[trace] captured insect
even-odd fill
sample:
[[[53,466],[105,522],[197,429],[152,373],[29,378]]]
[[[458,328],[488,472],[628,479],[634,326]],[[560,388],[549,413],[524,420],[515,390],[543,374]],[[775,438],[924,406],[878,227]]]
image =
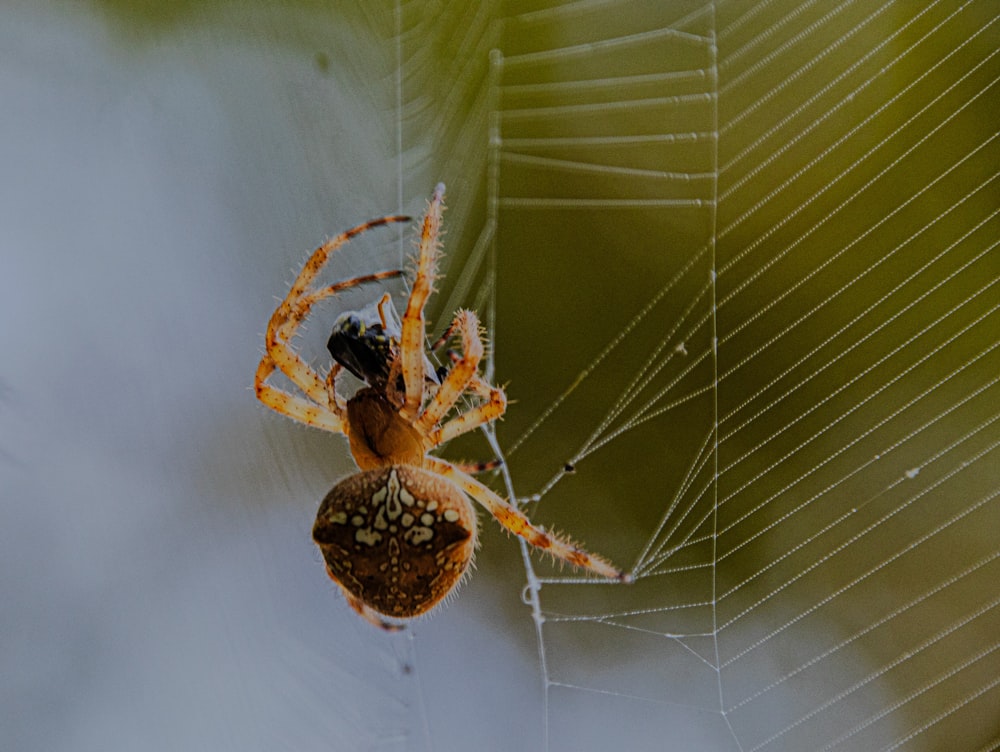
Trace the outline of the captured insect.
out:
[[[384,216],[345,231],[314,250],[271,318],[266,333],[266,351],[256,371],[255,388],[258,399],[270,408],[302,423],[346,436],[359,472],[337,483],[320,505],[313,531],[331,579],[342,589],[351,607],[372,624],[387,629],[399,629],[410,619],[430,611],[455,589],[469,569],[477,543],[477,518],[470,497],[483,506],[503,527],[556,558],[604,577],[627,582],[629,575],[564,538],[535,526],[519,509],[469,474],[475,470],[436,457],[431,453],[455,437],[502,417],[508,404],[503,390],[489,384],[478,372],[484,349],[476,313],[459,309],[445,335],[462,343],[449,368],[436,372],[428,357],[424,312],[437,272],[445,185],[437,185],[421,222],[411,291],[401,319],[387,294],[362,309],[342,314],[335,322],[327,345],[334,362],[324,377],[308,365],[292,347],[292,340],[316,304],[344,290],[398,276],[398,271],[381,271],[318,287],[313,283],[333,254],[361,233],[390,224],[412,221],[406,216]],[[344,369],[365,383],[352,397],[343,396],[339,381]],[[301,393],[293,393],[268,383],[275,371],[280,371]],[[468,397],[469,409],[459,409],[458,401]]]

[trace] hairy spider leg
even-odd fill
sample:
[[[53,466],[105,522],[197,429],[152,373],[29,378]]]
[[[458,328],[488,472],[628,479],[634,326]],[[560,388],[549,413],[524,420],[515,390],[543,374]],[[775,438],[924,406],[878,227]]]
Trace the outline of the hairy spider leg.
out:
[[[272,367],[266,371],[268,377],[276,368],[286,375],[309,399],[320,405],[326,405],[327,402],[324,383],[321,377],[282,341],[268,333],[265,341],[266,353],[262,360],[261,365],[267,360]],[[258,377],[262,369],[258,368]],[[258,387],[261,380],[258,378]]]
[[[407,216],[389,216],[370,221],[346,231],[318,247],[307,260],[287,294],[270,319],[265,340],[266,351],[257,369],[255,380],[255,390],[260,401],[273,409],[301,422],[330,431],[344,433],[344,423],[340,416],[324,415],[322,410],[315,409],[330,404],[325,382],[287,344],[314,303],[347,288],[366,282],[398,275],[397,270],[362,276],[326,287],[309,295],[304,293],[333,253],[356,236],[370,229],[392,223],[411,221]],[[301,398],[265,382],[276,369],[282,371],[309,399]]]
[[[467,310],[458,310],[455,315],[449,330],[457,330],[461,334],[463,351],[461,357],[455,361],[432,398],[425,407],[415,425],[423,434],[427,434],[457,402],[466,389],[477,370],[484,353],[484,348],[479,332],[479,323],[475,313]]]
[[[400,360],[404,383],[405,393],[401,415],[411,422],[416,419],[422,402],[424,386],[425,326],[424,307],[432,291],[439,250],[439,238],[445,186],[440,182],[435,189],[423,221],[418,250],[417,268],[412,289],[402,321],[400,348]]]
[[[266,406],[292,419],[319,429],[335,433],[346,433],[346,425],[343,419],[329,408],[320,406],[304,398],[268,384],[266,381],[276,368],[275,362],[266,353],[261,360],[256,373],[255,388],[257,398]]]
[[[467,391],[475,393],[476,395],[485,399],[489,399],[492,392],[497,388],[492,386],[477,373],[474,374],[467,387]],[[455,349],[449,349],[445,353],[453,365],[461,359],[461,355]],[[448,328],[446,335],[437,341],[432,349],[436,350],[451,336],[454,325],[454,321]]]
[[[485,508],[504,528],[522,538],[532,546],[574,566],[586,569],[599,576],[625,582],[631,581],[631,576],[619,570],[601,557],[591,554],[569,541],[534,525],[523,513],[490,489],[445,460],[428,456],[425,460],[425,468],[450,479]]]
[[[493,392],[500,388],[501,392],[503,388],[494,387],[487,382],[479,375],[475,374],[467,386],[467,390],[485,399],[490,399]]]
[[[326,298],[331,297],[344,290],[368,283],[397,277],[402,275],[402,270],[386,270],[363,275],[326,286],[307,294],[302,294],[281,320],[277,318],[277,311],[271,322],[275,325],[277,337],[288,342],[294,337],[299,327],[308,316],[313,306],[320,301]],[[390,296],[387,292],[381,300],[389,300]]]
[[[412,217],[401,215],[393,215],[370,220],[350,229],[325,242],[312,253],[297,276],[284,300],[282,305],[290,304],[301,297],[303,293],[318,275],[333,253],[346,244],[355,237],[369,230],[385,225],[412,221]]]
[[[430,345],[429,350],[435,352],[438,350],[454,335],[456,326],[456,320],[453,319],[446,330],[442,333],[440,337]],[[454,360],[458,358],[457,354],[450,350],[447,354]]]
[[[430,431],[428,436],[431,442],[429,448],[445,443],[448,439],[496,419],[502,416],[506,409],[506,395],[501,388],[493,387],[474,371],[463,389],[487,401],[493,407],[472,408],[477,412],[454,425],[446,424],[447,430],[438,429]],[[468,462],[451,462],[455,467],[468,474],[477,474],[498,468],[503,464],[501,460],[495,459],[490,461]],[[438,350],[461,329],[464,319],[459,312],[440,337],[430,346],[432,351]],[[452,348],[445,352],[453,366],[462,361],[462,355]],[[428,429],[434,429],[432,424]]]
[[[279,337],[279,330],[284,322],[295,319],[294,308],[334,252],[365,231],[392,223],[411,221],[407,216],[389,216],[372,220],[345,231],[321,245],[310,255],[292,284],[287,294],[272,315],[265,338],[267,351],[278,368],[315,402],[322,404],[326,401],[323,381],[286,345],[291,336]],[[349,279],[341,288],[353,286]],[[296,321],[301,324],[301,317]]]
[[[431,431],[427,437],[431,448],[439,446],[446,443],[457,436],[500,418],[505,412],[507,403],[506,396],[502,389],[492,388],[490,392],[489,400],[471,409],[456,416],[441,426]]]
[[[461,434],[501,417],[506,409],[506,396],[502,389],[490,386],[477,376],[477,369],[485,351],[479,333],[479,321],[472,311],[458,311],[450,328],[461,333],[463,344],[463,353],[453,366],[418,420],[416,427],[427,439],[429,448],[436,447]],[[487,401],[456,416],[442,426],[435,428],[466,390],[472,390]]]
[[[398,270],[388,270],[354,278],[336,283],[307,294],[303,292],[293,304],[279,306],[269,322],[266,339],[268,354],[282,372],[286,374],[310,399],[319,404],[327,404],[327,392],[321,378],[288,346],[315,304],[344,290],[363,284],[395,277],[402,273]]]
[[[503,463],[501,460],[495,459],[494,460],[474,462],[461,462],[451,461],[451,464],[461,471],[468,474],[476,474],[490,471],[501,467]]]
[[[346,433],[345,405],[331,387],[337,374],[333,368],[326,378],[322,400],[319,397],[317,384],[323,383],[318,375],[289,348],[288,343],[315,303],[353,286],[401,275],[397,269],[362,276],[327,286],[307,295],[302,295],[294,305],[283,312],[284,320],[275,312],[269,324],[267,341],[269,350],[262,358],[255,377],[255,387],[258,398],[267,406],[298,421],[328,431]],[[295,376],[291,376],[286,368],[280,368],[313,402],[266,383],[271,374],[279,367],[274,358],[276,352]],[[334,416],[325,415],[322,406],[327,406]]]

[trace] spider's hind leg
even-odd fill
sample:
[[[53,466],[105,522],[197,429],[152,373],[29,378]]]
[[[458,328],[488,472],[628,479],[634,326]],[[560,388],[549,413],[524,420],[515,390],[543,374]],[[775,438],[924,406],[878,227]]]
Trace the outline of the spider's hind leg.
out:
[[[585,569],[599,576],[624,582],[632,582],[632,576],[616,568],[606,560],[589,552],[569,541],[534,525],[521,511],[487,487],[447,461],[428,456],[425,460],[426,468],[451,480],[485,508],[504,528],[520,537],[534,547],[574,566]]]
[[[260,362],[255,377],[255,392],[259,401],[268,407],[297,421],[319,429],[337,433],[345,433],[345,425],[340,413],[303,397],[291,393],[267,383],[270,376],[277,368],[269,353],[265,354]],[[295,381],[296,386],[300,386],[299,382]]]
[[[494,460],[475,462],[456,462],[452,461],[451,464],[464,473],[475,475],[497,469],[503,465],[502,460],[494,459]]]

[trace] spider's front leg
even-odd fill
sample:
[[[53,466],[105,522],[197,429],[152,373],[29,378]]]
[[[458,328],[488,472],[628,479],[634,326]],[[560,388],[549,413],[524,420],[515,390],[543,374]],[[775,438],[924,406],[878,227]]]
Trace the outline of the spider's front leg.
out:
[[[527,541],[530,545],[574,566],[586,569],[599,576],[624,582],[632,582],[632,576],[616,568],[606,560],[585,550],[568,540],[561,538],[534,525],[522,512],[484,485],[446,461],[435,457],[427,457],[424,462],[426,468],[450,479],[484,507],[503,527]]]
[[[416,425],[421,434],[427,437],[427,449],[438,446],[461,434],[501,417],[506,409],[507,400],[503,390],[489,385],[476,374],[484,352],[484,347],[480,336],[478,319],[472,311],[458,311],[448,331],[458,331],[462,338],[463,351],[418,420]],[[485,402],[455,417],[442,426],[434,428],[468,389],[483,398]]]
[[[445,186],[441,182],[435,189],[422,223],[415,279],[402,321],[400,345],[400,361],[405,388],[405,398],[401,413],[406,420],[414,421],[419,412],[424,392],[425,323],[424,308],[431,293],[436,271]]]
[[[265,354],[260,362],[255,377],[255,392],[258,400],[268,407],[297,421],[327,431],[337,433],[346,433],[345,424],[340,414],[307,399],[271,385],[266,381],[277,368],[269,354]]]
[[[318,272],[313,261],[316,255],[327,249],[325,244],[318,249],[306,264],[285,300],[279,305],[270,319],[265,337],[267,355],[273,364],[278,368],[313,401],[321,405],[326,403],[326,388],[322,379],[292,350],[290,343],[309,314],[315,304],[344,290],[367,283],[389,279],[400,275],[399,270],[389,270],[361,276],[326,286],[312,292],[306,292],[302,278],[304,274],[310,281]]]
[[[324,243],[313,252],[294,281],[285,297],[271,316],[265,337],[266,352],[261,359],[255,375],[255,389],[258,399],[267,406],[300,422],[332,432],[345,433],[342,406],[330,398],[326,382],[295,353],[289,344],[315,303],[353,286],[397,276],[399,271],[379,272],[340,282],[309,293],[309,288],[333,253],[357,235],[375,227],[411,220],[404,216],[389,216],[367,222],[349,230]],[[268,383],[275,370],[280,370],[306,397],[293,394]]]

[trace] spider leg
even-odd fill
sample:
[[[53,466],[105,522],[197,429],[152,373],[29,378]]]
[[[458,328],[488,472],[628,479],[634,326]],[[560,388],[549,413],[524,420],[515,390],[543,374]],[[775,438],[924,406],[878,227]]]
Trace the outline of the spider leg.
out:
[[[446,443],[457,436],[497,419],[504,414],[506,407],[506,397],[503,391],[495,388],[492,392],[493,397],[490,401],[475,407],[455,417],[428,434],[427,439],[430,448],[436,447]]]
[[[327,286],[307,294],[303,292],[295,300],[285,299],[271,317],[265,337],[267,353],[278,368],[315,402],[325,404],[327,400],[325,386],[320,378],[289,346],[290,341],[315,304],[344,290],[362,284],[398,276],[400,272],[396,270],[389,270],[355,278]]]
[[[492,386],[477,373],[473,375],[468,384],[466,389],[485,399],[489,399],[495,387]],[[461,355],[455,350],[449,349],[446,353],[453,365],[461,359]],[[454,322],[449,328],[449,332],[454,326]],[[447,376],[447,369],[443,374]]]
[[[324,430],[337,433],[345,433],[346,424],[339,410],[316,404],[303,397],[295,395],[266,383],[267,379],[277,367],[269,355],[264,355],[258,367],[255,380],[255,389],[257,397],[262,403],[274,410],[302,423]]]
[[[418,252],[417,269],[412,289],[402,321],[400,349],[400,358],[405,388],[405,397],[401,413],[404,418],[411,421],[416,418],[422,402],[424,385],[425,328],[424,307],[432,291],[439,249],[439,239],[444,191],[444,183],[436,187],[423,220]]]
[[[532,546],[574,566],[586,569],[599,576],[626,582],[631,581],[631,575],[620,571],[601,557],[591,554],[568,540],[535,526],[522,512],[484,485],[445,460],[433,457],[425,457],[425,468],[450,479],[486,509],[506,529],[522,538]]]
[[[478,333],[479,323],[474,312],[460,309],[456,314],[450,329],[458,329],[462,332],[464,354],[454,364],[415,424],[418,429],[425,434],[442,419],[462,395],[470,381],[475,374],[484,352],[484,347]]]
[[[498,388],[492,386],[476,373],[470,381],[466,389],[473,392],[484,399],[490,399],[494,391],[497,391]]]
[[[268,377],[277,369],[283,373],[304,393],[314,402],[319,405],[327,405],[327,399],[324,380],[311,368],[283,341],[268,335],[265,340],[266,352],[258,366],[256,385],[258,389],[264,384],[263,379]]]
[[[453,336],[456,326],[456,322],[453,320],[446,330],[442,333],[440,337],[429,346],[429,350],[435,352],[440,348]],[[457,355],[452,351],[448,351],[447,355],[454,360],[457,359]]]
[[[334,252],[346,244],[356,236],[374,228],[394,223],[408,222],[412,220],[408,216],[394,215],[371,220],[348,230],[327,241],[316,249],[307,260],[291,286],[282,305],[290,305],[299,299],[318,274]]]
[[[463,341],[463,354],[454,364],[416,423],[417,430],[428,439],[428,448],[440,445],[459,435],[502,416],[506,409],[506,397],[502,389],[491,387],[476,374],[484,349],[478,332],[479,326],[477,317],[470,311],[458,311],[450,329],[459,330]],[[484,398],[485,402],[455,417],[442,426],[434,428],[468,388]]]
[[[255,388],[258,396],[264,404],[295,419],[318,427],[343,432],[343,421],[338,418],[339,428],[332,428],[333,421],[316,418],[316,406],[324,407],[331,404],[325,381],[291,349],[289,342],[316,302],[353,286],[398,275],[398,271],[387,271],[358,277],[331,285],[309,294],[305,292],[333,253],[356,236],[370,229],[392,223],[411,221],[407,216],[389,216],[367,222],[344,232],[323,244],[313,252],[292,284],[289,291],[272,315],[265,338],[266,353],[259,364],[255,381]],[[265,383],[267,378],[278,368],[316,405]]]
[[[499,468],[504,463],[500,460],[494,459],[494,460],[474,462],[456,462],[452,461],[451,464],[458,470],[467,474],[476,474],[485,472]]]
[[[327,286],[307,294],[303,294],[293,302],[286,299],[271,316],[265,338],[268,359],[314,402],[321,405],[328,404],[328,392],[321,378],[289,347],[289,342],[316,303],[343,290],[365,283],[398,276],[401,272],[394,269],[358,277]]]
[[[277,338],[287,341],[293,337],[299,327],[309,314],[314,305],[325,298],[331,297],[344,290],[363,284],[401,276],[403,271],[397,270],[386,270],[366,275],[363,275],[323,287],[310,293],[301,295],[287,311],[283,311],[281,307],[276,311],[269,323],[269,333],[273,329]],[[389,301],[390,295],[384,294],[384,299]]]

